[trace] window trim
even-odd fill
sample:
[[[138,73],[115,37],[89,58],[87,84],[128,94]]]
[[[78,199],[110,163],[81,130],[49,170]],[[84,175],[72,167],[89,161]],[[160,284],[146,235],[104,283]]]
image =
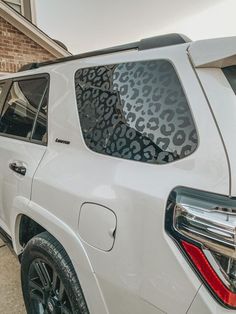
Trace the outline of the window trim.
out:
[[[39,107],[36,114],[32,129],[32,132],[29,140],[32,142],[33,141],[41,142],[41,141],[33,139],[33,136],[35,132],[38,118],[39,116],[42,105],[44,103],[45,97],[48,99],[49,93],[49,84],[47,80],[47,85],[40,102],[39,105]],[[46,129],[46,133],[48,133],[48,109],[47,111],[47,118]],[[48,107],[48,100],[47,102],[47,109]],[[47,145],[47,140],[46,143]]]
[[[2,100],[0,102],[0,121],[1,119],[2,113],[12,86],[14,82],[18,82],[19,81],[36,79],[41,78],[46,78],[47,80],[47,84],[46,91],[44,95],[40,104],[41,105],[44,98],[48,96],[48,101],[47,105],[49,105],[49,101],[50,81],[50,77],[49,73],[39,73],[41,74],[36,74],[32,75],[22,76],[0,81],[0,86],[4,81],[4,86],[6,83],[6,90]],[[42,143],[42,141],[32,139],[33,133],[33,132],[32,133],[30,138],[21,137],[21,136],[14,135],[3,133],[0,132],[0,137],[12,138],[13,139],[35,144],[45,146],[49,145],[48,144],[48,136],[46,143]],[[33,125],[32,130],[33,131],[36,124],[37,118],[41,107],[39,105],[39,107],[35,116],[34,122]],[[48,133],[48,109],[47,111],[47,122],[46,127]],[[4,87],[5,90],[5,86]]]

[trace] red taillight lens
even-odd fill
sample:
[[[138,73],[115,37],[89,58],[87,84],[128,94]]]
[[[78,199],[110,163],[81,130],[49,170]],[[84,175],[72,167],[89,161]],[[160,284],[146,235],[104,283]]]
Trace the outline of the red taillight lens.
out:
[[[188,257],[189,261],[217,300],[226,306],[232,308],[236,308],[236,200],[228,197],[184,188],[176,188],[170,195],[167,206],[165,227],[167,232],[175,239]]]
[[[236,303],[236,294],[226,288],[213,269],[202,251],[196,246],[184,241],[181,241],[183,247],[191,260],[205,280],[209,286],[223,302],[231,307],[235,307]]]

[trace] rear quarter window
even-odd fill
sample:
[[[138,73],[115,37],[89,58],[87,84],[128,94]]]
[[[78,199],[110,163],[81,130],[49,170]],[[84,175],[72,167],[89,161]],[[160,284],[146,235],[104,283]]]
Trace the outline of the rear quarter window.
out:
[[[186,157],[195,151],[198,142],[196,130],[186,97],[173,65],[165,60],[135,62],[101,66],[79,69],[75,75],[75,83],[77,103],[82,132],[86,145],[95,152],[111,156],[138,161],[161,164],[171,162]]]

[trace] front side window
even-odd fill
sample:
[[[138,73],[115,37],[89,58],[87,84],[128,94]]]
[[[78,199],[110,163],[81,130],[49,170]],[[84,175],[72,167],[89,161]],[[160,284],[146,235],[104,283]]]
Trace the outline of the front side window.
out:
[[[45,108],[45,101],[47,90],[48,83],[46,78],[35,78],[33,79],[21,80],[13,82],[1,113],[0,122],[0,133],[24,138],[29,139],[36,137],[40,137],[36,139],[42,140],[43,132],[46,133],[46,129],[44,119],[42,112],[43,110],[43,105]],[[36,128],[35,125],[35,121],[37,117]]]
[[[76,73],[75,79],[77,103],[82,131],[86,145],[95,152],[127,159],[152,163],[165,163],[180,159],[192,153],[197,148],[197,134],[185,95],[177,75],[171,63],[164,60],[155,60],[120,64],[79,69]]]

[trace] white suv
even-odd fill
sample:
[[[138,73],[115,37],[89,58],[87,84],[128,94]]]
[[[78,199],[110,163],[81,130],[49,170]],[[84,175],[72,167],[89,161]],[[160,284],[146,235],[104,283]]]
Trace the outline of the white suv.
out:
[[[0,83],[0,225],[3,236],[11,242],[21,262],[22,289],[28,313],[133,314],[183,313],[194,314],[232,313],[236,306],[236,147],[235,143],[236,126],[236,37],[192,42],[182,35],[171,34],[101,51],[93,52],[45,63],[27,65],[21,72],[3,78]]]

